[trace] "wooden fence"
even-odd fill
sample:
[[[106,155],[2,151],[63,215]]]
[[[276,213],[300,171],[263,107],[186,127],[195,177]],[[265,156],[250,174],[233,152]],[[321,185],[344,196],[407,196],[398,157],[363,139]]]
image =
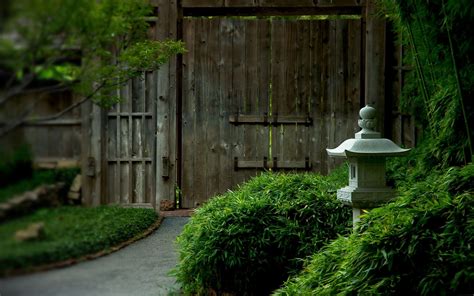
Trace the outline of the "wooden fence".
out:
[[[82,117],[79,109],[74,109],[58,119],[25,123],[0,139],[0,143],[3,149],[7,150],[14,149],[20,145],[27,143],[31,147],[34,159],[37,166],[49,168],[79,166],[81,157],[81,125]],[[16,97],[7,102],[0,112],[0,125],[5,125],[10,124],[21,117],[26,111],[31,110],[27,118],[37,118],[48,117],[57,113],[81,99],[73,95],[71,91],[64,91],[53,93],[39,93],[21,96]]]

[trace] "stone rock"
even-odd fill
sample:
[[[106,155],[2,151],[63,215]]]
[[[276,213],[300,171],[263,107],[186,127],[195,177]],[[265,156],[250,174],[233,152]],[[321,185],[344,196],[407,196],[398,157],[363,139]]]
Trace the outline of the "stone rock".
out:
[[[20,241],[28,241],[35,240],[43,238],[45,234],[44,228],[44,224],[43,222],[39,222],[37,223],[33,223],[29,225],[26,229],[22,229],[15,232],[15,240]]]
[[[170,211],[175,209],[175,206],[174,201],[170,200],[161,200],[160,203],[160,210],[163,211]]]
[[[81,197],[81,193],[82,179],[80,174],[78,174],[74,179],[68,193],[68,199],[75,201],[80,201]]]
[[[4,203],[0,204],[0,222],[12,217],[17,217],[33,211],[39,207],[47,206],[48,207],[64,204],[64,194],[65,183],[58,183],[51,185],[46,185],[38,187],[35,190],[26,192],[20,195],[16,196]]]

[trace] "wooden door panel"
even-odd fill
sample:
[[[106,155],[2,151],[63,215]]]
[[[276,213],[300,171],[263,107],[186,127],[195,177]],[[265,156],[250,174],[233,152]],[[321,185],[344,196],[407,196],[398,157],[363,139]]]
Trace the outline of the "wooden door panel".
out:
[[[354,122],[360,104],[361,50],[361,20],[292,21],[288,20],[251,20],[220,18],[184,19],[183,30],[184,38],[188,51],[183,58],[183,112],[182,117],[183,135],[183,151],[182,190],[184,207],[196,207],[213,195],[225,192],[265,169],[299,169],[326,172],[335,164],[327,158],[325,149],[354,134]]]
[[[335,165],[334,160],[328,158],[325,149],[338,144],[344,139],[354,136],[354,124],[360,104],[360,78],[361,72],[360,63],[361,31],[360,20],[289,21],[272,21],[272,114],[308,116],[312,121],[311,125],[296,124],[292,125],[285,125],[279,124],[273,127],[272,134],[272,156],[280,161],[302,161],[309,156],[313,170],[325,173]]]
[[[106,130],[107,140],[106,161],[107,165],[105,169],[107,185],[104,197],[107,203],[130,204],[144,204],[153,206],[155,198],[154,193],[154,159],[155,155],[154,136],[156,131],[154,109],[154,82],[156,77],[154,73],[144,73],[141,77],[134,79],[117,92],[122,100],[106,113]]]
[[[183,58],[184,75],[183,80],[183,163],[182,190],[184,207],[196,207],[211,196],[224,192],[254,175],[257,171],[234,171],[234,158],[261,158],[268,150],[268,129],[260,127],[235,126],[229,123],[229,117],[233,114],[249,112],[268,112],[268,85],[269,61],[265,62],[269,57],[269,21],[263,20],[248,21],[244,20],[216,18],[217,19],[186,19],[183,25],[184,38],[188,51]]]

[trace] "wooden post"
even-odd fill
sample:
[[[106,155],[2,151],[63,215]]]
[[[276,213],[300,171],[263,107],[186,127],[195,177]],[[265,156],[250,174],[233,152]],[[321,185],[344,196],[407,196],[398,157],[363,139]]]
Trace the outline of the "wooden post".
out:
[[[81,135],[81,170],[82,184],[81,188],[82,192],[82,200],[83,204],[88,205],[92,205],[92,174],[89,170],[89,161],[91,146],[91,117],[92,103],[89,101],[83,103],[81,107],[82,122]]]
[[[376,14],[375,0],[367,0],[367,4],[365,18],[366,18],[365,69],[365,104],[369,104],[378,110],[377,117],[377,131],[380,131],[384,136],[385,128],[386,113],[385,102],[385,55],[386,33],[386,21]]]
[[[156,178],[155,201],[158,208],[161,200],[166,199],[174,200],[174,187],[179,177],[177,172],[179,163],[177,153],[177,138],[176,127],[178,122],[176,105],[177,97],[177,82],[176,67],[177,69],[176,57],[171,57],[170,61],[162,66],[158,72],[157,79],[156,118],[157,129],[156,136]],[[173,39],[177,39],[178,0],[157,0],[158,4],[157,40]],[[167,159],[167,169],[163,165],[163,159]]]
[[[96,206],[102,204],[104,196],[105,180],[103,166],[104,138],[104,111],[99,106],[92,104],[90,101],[83,104],[82,109],[83,122],[82,123],[82,157],[81,164],[83,183],[83,189],[82,189],[84,204]]]

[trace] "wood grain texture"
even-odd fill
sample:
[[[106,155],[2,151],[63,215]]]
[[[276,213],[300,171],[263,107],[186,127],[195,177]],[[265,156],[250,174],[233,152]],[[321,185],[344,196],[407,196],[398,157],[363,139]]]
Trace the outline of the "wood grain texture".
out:
[[[219,113],[224,119],[237,110],[230,109],[232,99],[232,75],[228,75],[233,72],[232,57],[233,35],[234,25],[232,20],[225,19],[221,19],[219,27],[219,41],[220,45],[218,74],[219,75],[217,88],[219,99]],[[218,188],[221,193],[226,191],[234,186],[233,179],[233,150],[234,146],[233,141],[232,134],[235,127],[230,126],[225,120],[220,120],[219,125],[220,138],[219,145],[220,157],[219,161],[220,173],[219,188]]]
[[[186,18],[183,23],[183,38],[187,48],[187,52],[183,56],[183,95],[182,134],[183,138],[182,157],[183,168],[182,185],[182,194],[183,202],[182,206],[188,208],[193,206],[194,194],[194,190],[186,190],[186,188],[193,188],[194,166],[195,168],[194,161],[193,149],[195,145],[194,138],[194,130],[195,122],[193,114],[195,113],[194,108],[196,94],[195,71],[195,41],[196,22]]]
[[[103,192],[105,203],[126,204],[146,203],[154,206],[154,184],[149,181],[155,177],[153,168],[155,151],[154,144],[154,137],[156,130],[154,123],[155,117],[153,112],[156,92],[156,74],[143,72],[141,76],[129,82],[118,91],[121,102],[109,110],[104,118],[104,122],[107,146],[104,152],[105,165],[103,170],[107,172]]]
[[[366,14],[366,23],[365,66],[365,103],[370,105],[377,109],[377,130],[381,132],[383,137],[386,132],[385,129],[385,119],[390,117],[385,115],[385,58],[386,30],[386,21],[378,16],[377,15],[374,0],[368,0]]]
[[[292,169],[306,169],[327,172],[339,163],[327,157],[326,148],[338,145],[342,140],[353,136],[357,122],[347,118],[356,118],[360,100],[360,70],[361,20],[303,21],[271,20],[205,19],[186,19],[184,25],[185,41],[189,47],[184,60],[185,69],[183,92],[183,165],[183,185],[184,203],[185,207],[194,207],[212,196],[235,186],[261,171],[264,157],[277,168]],[[234,159],[237,159],[238,169],[234,170]],[[270,128],[272,132],[270,146]],[[308,118],[313,120],[308,124]]]

